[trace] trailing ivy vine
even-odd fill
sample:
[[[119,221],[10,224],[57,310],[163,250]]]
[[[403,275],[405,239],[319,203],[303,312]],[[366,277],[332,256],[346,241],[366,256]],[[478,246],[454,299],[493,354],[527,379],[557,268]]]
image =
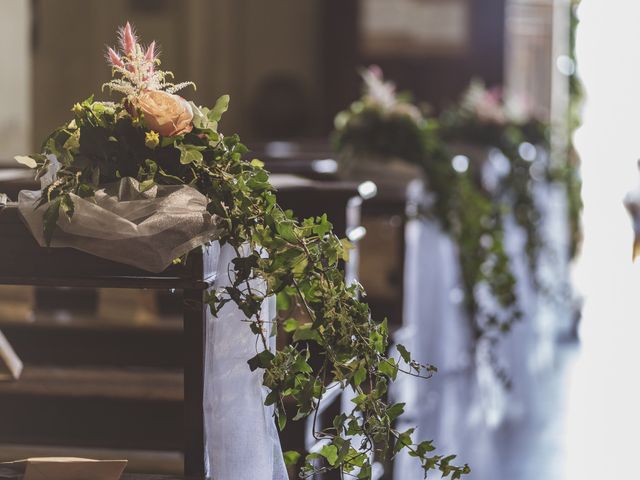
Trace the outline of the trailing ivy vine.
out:
[[[74,119],[57,129],[43,142],[42,153],[28,156],[40,177],[52,166],[51,154],[62,164],[53,183],[44,189],[41,208],[45,208],[45,233],[49,241],[56,233],[56,223],[75,214],[71,193],[90,200],[97,190],[126,176],[140,180],[142,190],[158,185],[189,185],[208,197],[208,211],[217,217],[220,228],[218,242],[231,245],[239,256],[233,261],[233,285],[212,293],[208,301],[214,315],[224,305],[233,301],[250,321],[250,327],[266,348],[265,330],[260,314],[262,302],[269,296],[278,295],[281,306],[295,305],[307,314],[303,318],[288,318],[280,325],[291,334],[291,343],[276,352],[266,349],[247,361],[251,369],[264,369],[264,384],[270,391],[265,403],[274,405],[280,429],[286,428],[288,398],[295,406],[295,421],[315,414],[328,388],[351,388],[355,393],[351,409],[337,416],[331,424],[312,433],[325,444],[319,452],[307,454],[302,462],[299,453],[287,452],[286,459],[302,463],[302,477],[308,477],[319,471],[335,470],[364,480],[372,477],[372,458],[388,458],[403,450],[419,460],[425,473],[435,470],[454,480],[471,471],[468,466],[453,465],[454,456],[435,455],[433,442],[412,442],[413,429],[398,431],[394,425],[403,412],[403,403],[389,404],[386,399],[388,386],[400,373],[429,378],[434,368],[416,363],[402,345],[397,346],[398,357],[387,356],[388,326],[371,318],[368,306],[358,300],[362,286],[346,284],[339,262],[349,257],[349,243],[336,237],[326,216],[297,220],[291,211],[283,211],[261,161],[245,158],[248,151],[237,135],[224,136],[217,125],[228,106],[229,96],[219,98],[212,110],[189,103],[188,109],[173,92],[188,84],[173,85],[164,81],[171,74],[158,70],[153,44],[144,52],[128,24],[121,32],[122,52],[108,50],[115,78],[105,86],[124,95],[119,103],[99,102],[90,98],[73,106]],[[162,101],[174,102],[179,114],[171,123],[174,133],[165,136],[152,128],[153,111],[143,109],[141,98],[151,90],[173,96]],[[251,286],[257,278],[266,282],[266,291],[257,291]],[[193,114],[188,123],[183,121],[186,110]]]

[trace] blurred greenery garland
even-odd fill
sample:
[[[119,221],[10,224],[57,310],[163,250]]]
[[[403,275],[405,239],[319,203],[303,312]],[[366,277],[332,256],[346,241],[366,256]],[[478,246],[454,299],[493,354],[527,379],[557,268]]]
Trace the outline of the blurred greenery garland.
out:
[[[477,146],[497,149],[509,163],[493,194],[494,198],[500,201],[503,209],[512,215],[517,224],[523,229],[526,235],[525,248],[529,269],[532,273],[532,279],[536,287],[541,287],[537,268],[540,254],[546,245],[541,231],[542,213],[535,199],[535,184],[549,176],[550,168],[547,156],[550,148],[548,126],[531,115],[526,106],[517,100],[505,101],[500,89],[486,89],[482,82],[474,80],[457,106],[444,111],[440,117],[443,140],[448,143],[465,143]],[[470,164],[478,170],[483,169],[483,159],[475,159]],[[481,171],[477,171],[476,176],[481,175]]]
[[[579,20],[577,13],[581,0],[571,0],[570,19],[570,57],[573,63],[573,69],[569,77],[570,112],[569,123],[569,142],[566,161],[563,169],[555,173],[554,177],[565,183],[567,188],[571,237],[570,250],[571,258],[575,258],[579,251],[582,241],[581,215],[583,206],[581,194],[582,184],[580,173],[580,159],[573,143],[573,134],[581,124],[584,90],[577,71],[576,48],[576,36]]]
[[[515,290],[516,282],[509,263],[509,258],[504,248],[503,203],[495,201],[494,195],[485,189],[478,180],[478,171],[471,165],[466,168],[456,170],[452,164],[452,155],[444,140],[451,131],[437,120],[424,118],[420,111],[405,98],[395,95],[394,86],[383,80],[382,73],[376,66],[362,72],[365,83],[364,95],[336,117],[333,139],[336,149],[345,157],[360,159],[372,158],[401,159],[422,167],[428,191],[434,194],[434,204],[423,214],[435,216],[454,241],[458,247],[464,292],[464,302],[476,340],[487,339],[494,345],[521,317]],[[485,310],[477,299],[477,287],[485,283],[501,308],[500,312]],[[496,371],[507,384],[509,380],[496,363]]]

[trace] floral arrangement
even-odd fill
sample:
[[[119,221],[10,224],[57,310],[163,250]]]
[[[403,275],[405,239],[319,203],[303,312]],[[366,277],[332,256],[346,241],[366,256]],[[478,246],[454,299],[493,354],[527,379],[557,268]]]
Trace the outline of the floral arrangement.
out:
[[[515,279],[510,270],[508,257],[503,246],[502,210],[491,195],[475,180],[473,169],[456,169],[452,162],[452,156],[443,139],[443,128],[437,119],[427,118],[405,98],[395,94],[395,87],[384,80],[379,69],[374,67],[363,72],[364,86],[363,96],[336,117],[333,139],[336,148],[341,154],[363,158],[399,158],[422,167],[428,190],[436,196],[434,204],[426,214],[435,216],[458,245],[463,287],[465,294],[464,303],[477,341],[488,341],[494,345],[520,317],[515,290]],[[485,284],[507,315],[483,309],[475,295],[480,284]],[[506,383],[507,377],[495,361],[493,366]]]
[[[422,131],[425,120],[419,109],[406,98],[396,94],[395,85],[384,80],[381,69],[375,65],[361,71],[364,85],[363,97],[352,103],[348,110],[338,113],[335,119],[334,143],[343,157],[375,156],[381,158],[400,158],[419,164],[422,147]]]
[[[103,86],[123,97],[116,103],[88,99],[73,106],[73,120],[54,131],[43,143],[43,153],[18,158],[44,176],[53,165],[53,156],[60,163],[53,182],[42,191],[41,208],[46,208],[44,229],[49,240],[56,234],[57,221],[75,214],[72,194],[90,200],[99,187],[132,176],[145,189],[158,185],[189,185],[208,197],[208,211],[217,217],[221,229],[217,241],[233,246],[239,256],[234,260],[233,285],[210,295],[209,304],[214,315],[226,303],[233,301],[250,320],[250,327],[266,349],[247,361],[251,370],[264,369],[263,383],[270,391],[265,403],[274,405],[279,427],[285,429],[288,414],[294,413],[294,421],[315,414],[326,391],[332,385],[353,389],[352,410],[337,416],[332,423],[313,433],[325,443],[321,450],[306,455],[300,473],[305,478],[319,471],[335,470],[363,479],[372,478],[372,458],[388,458],[403,450],[420,461],[425,474],[435,469],[444,477],[459,478],[470,471],[469,467],[452,465],[453,456],[435,455],[432,442],[413,443],[412,430],[398,431],[394,426],[403,412],[403,403],[389,404],[386,400],[387,387],[400,372],[422,377],[430,376],[434,367],[417,364],[403,346],[398,345],[398,359],[387,355],[388,335],[386,322],[374,322],[366,305],[357,299],[362,290],[358,284],[346,285],[338,263],[349,255],[349,243],[336,237],[326,216],[297,221],[291,212],[281,209],[262,162],[243,158],[248,151],[236,135],[224,136],[217,126],[230,101],[228,96],[220,97],[213,108],[200,107],[175,94],[192,83],[168,83],[171,73],[160,70],[154,42],[143,49],[129,23],[120,30],[120,52],[110,48],[107,55],[115,77]],[[277,294],[279,307],[288,309],[294,306],[305,312],[307,320],[290,318],[278,325],[291,335],[289,345],[275,352],[268,351],[260,310],[264,298]],[[252,291],[251,284],[256,278],[266,282],[266,292]],[[301,460],[300,452],[287,452],[284,458],[297,465]],[[287,412],[285,405],[295,405],[295,412]]]

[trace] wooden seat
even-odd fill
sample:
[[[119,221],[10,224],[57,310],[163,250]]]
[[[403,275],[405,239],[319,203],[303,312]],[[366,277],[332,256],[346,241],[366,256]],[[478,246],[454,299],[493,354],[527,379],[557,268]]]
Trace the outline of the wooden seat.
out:
[[[147,449],[173,451],[183,450],[185,438],[183,427],[183,377],[180,371],[91,368],[26,367],[19,381],[0,383],[0,443],[32,444],[57,446],[66,445],[79,445],[89,448]]]
[[[84,366],[113,368],[120,367],[142,367],[160,369],[179,369],[183,361],[182,343],[183,343],[181,318],[174,316],[162,318],[143,324],[127,323],[125,319],[116,323],[108,319],[101,319],[87,313],[65,312],[60,313],[38,311],[29,318],[0,318],[0,328],[25,364],[33,366]],[[175,302],[181,302],[181,295],[175,294]]]
[[[145,271],[99,258],[71,249],[49,249],[39,247],[21,220],[14,204],[0,210],[0,272],[0,284],[47,286],[137,288],[166,289],[183,289],[183,332],[182,336],[184,349],[183,364],[184,372],[183,431],[184,471],[187,476],[205,478],[203,411],[205,327],[206,310],[205,295],[215,279],[217,255],[214,247],[203,247],[192,252],[184,265],[175,265],[160,274],[150,274]],[[52,409],[48,417],[52,422],[57,412]],[[160,424],[167,419],[156,417],[153,423]],[[23,421],[36,412],[32,410],[23,417]],[[118,402],[114,399],[109,399],[109,404],[117,406]],[[95,394],[94,401],[99,403],[103,398]],[[86,403],[88,397],[80,397],[80,401]],[[11,399],[11,395],[4,395],[4,399]],[[31,407],[42,408],[42,403]],[[28,377],[25,386],[29,386]],[[65,401],[72,401],[64,396]]]
[[[195,480],[194,477],[189,477],[166,475],[135,474],[126,474],[126,473],[122,475],[121,480],[191,480]],[[17,480],[15,476],[15,473],[7,469],[0,468],[0,480],[5,478],[13,480]]]

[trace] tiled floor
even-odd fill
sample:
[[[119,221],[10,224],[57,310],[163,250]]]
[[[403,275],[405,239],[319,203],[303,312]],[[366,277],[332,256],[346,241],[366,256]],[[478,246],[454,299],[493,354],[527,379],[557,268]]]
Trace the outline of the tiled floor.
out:
[[[472,409],[477,408],[472,378],[468,376],[439,380],[447,385],[434,385],[441,395],[439,408],[431,409],[426,405],[412,421],[419,426],[418,431],[427,438],[433,438],[445,453],[456,452],[460,463],[469,463],[473,470],[467,480],[567,480],[568,431],[571,386],[580,364],[581,353],[578,344],[565,344],[560,346],[554,368],[539,376],[530,378],[530,398],[523,402],[513,402],[519,405],[516,413],[510,415],[499,427],[489,428]],[[396,480],[422,479],[419,469],[413,460],[408,459],[397,465]],[[513,379],[520,382],[525,379]],[[439,478],[435,475],[429,478]]]

